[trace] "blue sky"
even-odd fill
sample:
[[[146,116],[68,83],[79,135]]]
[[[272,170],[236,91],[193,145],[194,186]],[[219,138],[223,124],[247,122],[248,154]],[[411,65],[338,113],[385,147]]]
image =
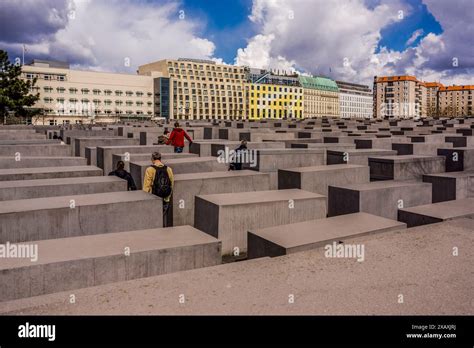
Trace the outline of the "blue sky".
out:
[[[473,83],[474,59],[472,52],[474,32],[474,0],[21,0],[0,0],[0,48],[8,51],[11,59],[21,56],[24,43],[28,49],[25,60],[46,59],[68,61],[73,68],[135,73],[138,66],[161,59],[182,57],[215,60],[233,64],[314,74],[331,72],[331,77],[348,81],[371,84],[374,75],[412,74],[424,80],[458,84]],[[181,9],[185,14],[185,19],[178,19]],[[401,10],[404,15],[402,20],[396,16]],[[455,67],[452,63],[454,59],[459,62]],[[132,63],[124,66],[124,60]]]
[[[421,39],[427,35],[428,33],[441,34],[443,31],[441,26],[427,9],[426,5],[422,4],[421,0],[412,0],[407,1],[412,7],[412,13],[404,17],[402,21],[389,26],[381,30],[382,38],[379,43],[379,48],[384,46],[390,49],[398,50],[402,50],[407,47],[406,43],[414,31],[421,29],[423,30],[423,34],[410,45],[412,47],[417,45]]]
[[[182,7],[187,15],[195,16],[205,21],[205,29],[202,34],[213,41],[216,46],[215,54],[229,64],[233,63],[237,49],[245,46],[246,40],[255,34],[254,24],[248,18],[252,9],[252,0],[184,0]],[[443,31],[441,26],[420,0],[406,0],[411,7],[411,13],[405,15],[403,20],[388,26],[381,30],[382,38],[379,43],[378,50],[382,47],[399,51],[409,47],[416,46],[428,33],[441,34]],[[422,33],[410,45],[406,44],[414,32],[421,29]],[[370,9],[381,2],[380,0],[371,0],[366,3]]]
[[[252,0],[184,0],[183,2],[185,13],[199,18],[205,20],[205,29],[202,34],[214,42],[216,46],[215,56],[222,58],[227,63],[232,64],[234,60],[237,49],[246,45],[246,38],[250,38],[254,34],[253,25],[248,18],[252,8]]]

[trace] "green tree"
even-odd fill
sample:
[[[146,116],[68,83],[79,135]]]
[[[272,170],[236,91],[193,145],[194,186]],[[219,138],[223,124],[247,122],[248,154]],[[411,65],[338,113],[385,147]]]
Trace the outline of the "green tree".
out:
[[[39,93],[35,94],[30,93],[31,88],[35,86],[36,78],[32,80],[24,80],[20,78],[22,71],[20,65],[10,63],[7,52],[3,50],[0,50],[0,114],[1,120],[6,120],[9,124],[15,120],[31,117],[39,113],[39,109],[35,109],[31,108],[39,98]]]

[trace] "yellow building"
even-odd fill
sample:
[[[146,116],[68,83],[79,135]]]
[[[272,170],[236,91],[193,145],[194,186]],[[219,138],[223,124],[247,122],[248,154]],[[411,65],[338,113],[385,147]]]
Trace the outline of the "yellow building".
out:
[[[252,120],[267,119],[298,118],[303,118],[303,90],[301,87],[284,85],[270,84],[248,83],[247,85],[249,104],[249,112],[248,119]]]

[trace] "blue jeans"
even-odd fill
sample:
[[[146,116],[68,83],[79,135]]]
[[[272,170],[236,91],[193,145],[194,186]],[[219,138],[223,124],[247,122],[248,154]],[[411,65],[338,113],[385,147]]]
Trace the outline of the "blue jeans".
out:
[[[177,153],[182,153],[183,151],[183,147],[174,147],[174,152]]]

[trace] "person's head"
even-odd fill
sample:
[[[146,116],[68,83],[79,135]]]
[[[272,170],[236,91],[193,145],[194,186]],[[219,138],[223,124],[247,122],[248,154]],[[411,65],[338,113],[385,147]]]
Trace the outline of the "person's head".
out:
[[[151,159],[153,163],[157,161],[161,161],[161,153],[157,152],[154,152],[152,155]]]
[[[116,170],[124,170],[125,165],[123,161],[118,161],[117,163]]]
[[[246,140],[242,140],[241,142],[241,146],[247,146],[247,141]]]
[[[175,122],[174,125],[175,128],[179,128],[180,126],[179,122]]]

